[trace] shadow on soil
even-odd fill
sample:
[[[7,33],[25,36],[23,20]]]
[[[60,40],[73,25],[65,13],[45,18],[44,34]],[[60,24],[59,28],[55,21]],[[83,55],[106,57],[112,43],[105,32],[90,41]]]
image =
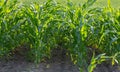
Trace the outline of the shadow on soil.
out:
[[[14,59],[7,61],[0,59],[0,72],[79,72],[79,70],[77,66],[72,63],[69,56],[66,56],[66,50],[58,48],[55,48],[55,49],[51,51],[51,59],[47,60],[45,61],[47,62],[42,62],[36,66],[34,63],[29,62],[25,61],[24,57],[18,56],[14,56]],[[102,64],[97,66],[95,70],[93,71],[96,72],[120,72],[120,71],[119,68],[120,70],[119,66],[115,65],[117,66],[112,66],[109,64],[104,63]]]

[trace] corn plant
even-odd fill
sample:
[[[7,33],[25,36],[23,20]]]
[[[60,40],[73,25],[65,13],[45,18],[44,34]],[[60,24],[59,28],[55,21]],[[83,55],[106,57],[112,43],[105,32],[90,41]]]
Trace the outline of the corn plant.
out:
[[[24,16],[23,18],[22,10],[21,12],[22,8],[21,5],[16,4],[16,1],[12,2],[10,2],[4,1],[6,2],[1,2],[0,7],[1,7],[0,11],[1,9],[0,14],[0,51],[2,52],[0,52],[2,56],[5,54],[9,54],[9,52],[17,46],[24,42],[22,39],[24,36],[22,33],[22,29],[21,31],[20,27],[25,21]]]
[[[24,5],[14,0],[14,2],[11,0],[4,0],[6,1],[0,0],[0,57],[1,57],[5,56],[3,55],[10,56],[11,51],[15,50],[16,48],[17,47],[23,44],[27,44],[30,46],[29,51],[28,51],[26,56],[28,60],[35,61],[33,62],[38,63],[43,60],[44,60],[45,57],[50,58],[51,56],[51,50],[59,46],[66,49],[70,52],[70,56],[73,63],[78,65],[81,72],[85,70],[88,72],[88,71],[92,72],[92,71],[96,66],[98,61],[102,62],[107,58],[112,60],[112,65],[115,62],[119,63],[120,41],[120,10],[118,9],[112,8],[110,5],[110,1],[108,0],[108,7],[100,8],[91,8],[90,6],[94,4],[96,0],[89,0],[85,3],[83,5],[79,6],[74,5],[71,1],[68,0],[67,4],[66,5],[62,5],[52,0],[48,0],[48,1],[42,4],[33,3],[28,6],[29,5]],[[99,51],[99,54],[97,54],[94,51],[90,54],[93,55],[91,62],[89,66],[89,55],[86,53],[90,52],[88,47],[90,47]],[[106,57],[104,54],[102,53],[106,53]],[[105,57],[102,60],[101,57]],[[94,57],[97,56],[98,55],[98,57]],[[94,55],[92,54],[95,53]]]

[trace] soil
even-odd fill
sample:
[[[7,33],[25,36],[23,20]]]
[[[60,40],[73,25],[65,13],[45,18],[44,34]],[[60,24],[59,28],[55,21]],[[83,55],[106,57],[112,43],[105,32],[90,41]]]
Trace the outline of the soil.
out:
[[[19,56],[15,56],[15,58],[11,60],[7,61],[3,60],[0,60],[0,72],[79,72],[79,70],[77,66],[73,64],[70,60],[70,57],[65,55],[65,50],[62,50],[56,49],[51,52],[52,53],[53,53],[51,58],[50,60],[46,60],[46,62],[41,62],[40,64],[36,65],[35,64],[31,62],[25,61],[25,59]],[[95,72],[120,72],[120,66],[114,65],[116,66],[113,66],[109,64],[103,63],[104,64],[97,65],[97,66],[94,71]]]
[[[25,61],[15,61],[3,62],[3,60],[0,64],[0,72],[79,72],[79,71],[76,66],[72,65],[73,64],[66,62],[67,63],[62,62],[64,63],[53,62],[55,63],[40,63],[37,67],[34,63],[30,63]]]
[[[111,64],[103,63],[99,65],[98,64],[94,71],[95,72],[120,72],[120,66],[118,65],[116,65],[112,66]]]

